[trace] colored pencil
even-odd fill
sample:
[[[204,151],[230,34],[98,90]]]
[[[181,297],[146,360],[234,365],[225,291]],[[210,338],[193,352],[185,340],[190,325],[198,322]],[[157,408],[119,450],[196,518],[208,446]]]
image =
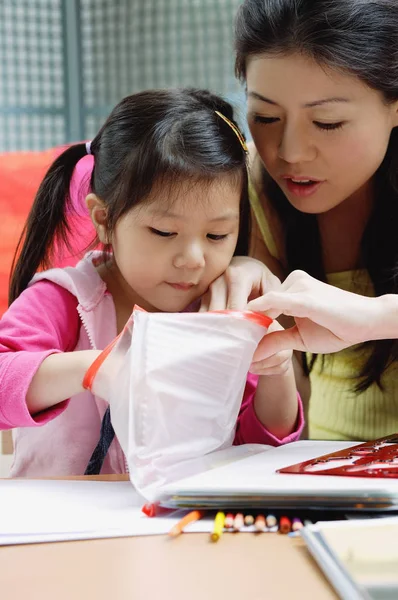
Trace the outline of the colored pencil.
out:
[[[201,519],[204,515],[204,511],[194,510],[185,515],[177,524],[173,526],[168,535],[171,537],[175,537],[182,533],[185,527],[190,524]]]
[[[225,520],[224,527],[227,529],[232,529],[234,525],[234,516],[232,513],[228,513],[225,518]]]
[[[292,525],[291,527],[292,531],[298,531],[304,527],[303,522],[298,518],[296,517],[292,519]]]
[[[225,520],[225,514],[221,511],[216,514],[214,522],[213,531],[210,537],[211,541],[216,542],[218,541],[221,536],[223,532]]]
[[[252,515],[248,514],[250,515],[245,515],[244,520],[244,525],[247,526],[252,526],[254,523],[254,519],[253,515]]]
[[[266,521],[264,515],[259,514],[258,516],[257,514],[254,524],[254,528],[255,526],[256,531],[261,532],[265,531],[266,527]]]
[[[277,526],[278,524],[277,518],[272,514],[268,514],[266,518],[266,525],[269,529],[270,528]]]
[[[286,516],[281,516],[279,522],[279,529],[280,533],[285,534],[289,533],[291,530],[291,523],[290,519]]]
[[[237,513],[234,520],[233,527],[235,531],[239,531],[244,525],[244,517],[242,513]]]

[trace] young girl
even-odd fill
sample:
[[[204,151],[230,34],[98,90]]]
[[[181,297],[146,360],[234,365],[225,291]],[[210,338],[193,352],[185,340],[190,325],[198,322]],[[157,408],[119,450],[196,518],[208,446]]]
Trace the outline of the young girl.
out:
[[[107,407],[106,402],[82,388],[84,373],[100,352],[122,329],[136,304],[149,311],[184,311],[202,296],[212,282],[226,270],[234,254],[246,254],[248,241],[249,219],[245,142],[235,123],[231,106],[216,96],[196,90],[141,92],[126,98],[117,105],[91,144],[77,144],[66,150],[51,166],[38,192],[27,223],[25,239],[13,273],[10,291],[11,306],[0,322],[0,424],[2,428],[19,427],[15,440],[15,460],[11,475],[33,476],[83,474],[99,438],[101,422]],[[235,443],[254,442],[277,444],[297,439],[302,427],[302,416],[289,354],[282,353],[274,362],[274,376],[248,382],[236,431]],[[67,237],[70,206],[69,187],[76,163],[88,153],[94,157],[94,167],[86,203],[103,252],[89,253],[75,268],[53,269],[35,274],[37,270],[50,265],[54,249]],[[119,473],[124,471],[124,458],[118,442],[113,441],[101,472]]]
[[[397,227],[398,223],[398,4],[395,0],[333,0],[245,0],[239,11],[236,24],[237,74],[247,83],[248,121],[256,148],[253,152],[251,201],[256,223],[253,239],[255,256],[261,260],[282,280],[296,268],[334,286],[368,297],[398,292],[397,268],[398,262]],[[382,339],[329,355],[306,357],[312,387],[309,414],[309,437],[331,439],[372,439],[398,430],[397,340]],[[253,306],[262,307],[260,300]]]

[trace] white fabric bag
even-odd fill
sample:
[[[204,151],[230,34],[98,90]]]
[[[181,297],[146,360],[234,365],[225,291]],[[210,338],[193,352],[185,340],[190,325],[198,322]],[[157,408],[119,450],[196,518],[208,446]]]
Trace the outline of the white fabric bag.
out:
[[[109,402],[113,428],[126,457],[132,483],[146,499],[151,500],[162,485],[203,470],[205,464],[204,457],[209,453],[232,445],[236,423],[253,354],[261,338],[265,335],[271,319],[258,313],[229,311],[198,313],[148,313],[136,307],[128,323],[114,344],[106,349],[96,362],[102,365],[93,373],[92,391]]]

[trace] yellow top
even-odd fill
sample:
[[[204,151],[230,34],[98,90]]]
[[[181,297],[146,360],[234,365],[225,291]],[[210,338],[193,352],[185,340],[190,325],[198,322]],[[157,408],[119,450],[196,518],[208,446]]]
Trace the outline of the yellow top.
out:
[[[351,440],[369,440],[398,432],[398,367],[395,363],[385,371],[383,378],[384,392],[375,384],[359,395],[351,391],[357,382],[356,377],[368,354],[368,350],[360,352],[354,347],[325,356],[323,368],[321,356],[317,359],[310,375],[311,387],[311,396],[309,410],[309,435],[310,439]],[[345,290],[369,296],[374,295],[372,283],[366,270],[358,270],[326,274],[328,283]],[[250,183],[249,190],[251,204],[260,232],[269,251],[275,258],[279,260],[276,244],[254,186]]]

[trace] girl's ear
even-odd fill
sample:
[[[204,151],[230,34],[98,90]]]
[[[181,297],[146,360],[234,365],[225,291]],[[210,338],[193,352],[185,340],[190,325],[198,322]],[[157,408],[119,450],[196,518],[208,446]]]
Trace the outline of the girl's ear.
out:
[[[102,200],[97,197],[94,193],[90,193],[85,200],[91,219],[95,227],[99,241],[104,245],[109,244],[109,239],[107,227],[107,209],[104,204]]]

